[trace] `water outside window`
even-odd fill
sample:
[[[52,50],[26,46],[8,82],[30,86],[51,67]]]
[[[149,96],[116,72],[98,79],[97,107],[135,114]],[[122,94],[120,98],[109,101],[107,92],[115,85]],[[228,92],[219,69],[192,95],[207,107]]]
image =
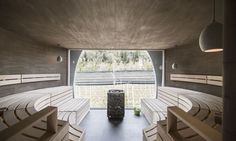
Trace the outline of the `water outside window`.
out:
[[[115,50],[111,51],[105,50],[84,50],[81,54],[76,69],[74,88],[75,88],[75,96],[83,98],[89,98],[90,102],[91,108],[107,108],[107,93],[109,89],[123,89],[125,92],[125,104],[126,108],[140,107],[140,98],[155,98],[156,94],[155,79],[155,75],[154,70],[151,59],[146,51],[119,51]]]

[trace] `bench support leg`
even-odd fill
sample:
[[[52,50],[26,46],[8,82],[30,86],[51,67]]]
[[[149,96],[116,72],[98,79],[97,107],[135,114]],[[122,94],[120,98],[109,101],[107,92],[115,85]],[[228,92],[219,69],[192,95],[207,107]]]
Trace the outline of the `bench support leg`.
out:
[[[47,132],[54,133],[58,132],[57,131],[57,126],[58,122],[57,117],[57,109],[56,111],[52,113],[52,114],[47,117]]]
[[[177,117],[174,115],[168,110],[167,111],[167,133],[174,132],[177,130]]]

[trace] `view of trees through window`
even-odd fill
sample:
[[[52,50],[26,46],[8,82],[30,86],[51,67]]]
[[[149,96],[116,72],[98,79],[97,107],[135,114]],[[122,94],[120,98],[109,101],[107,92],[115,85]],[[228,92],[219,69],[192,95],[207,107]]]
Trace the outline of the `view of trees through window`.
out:
[[[132,51],[104,50],[84,50],[81,54],[76,68],[75,81],[75,93],[77,97],[88,98],[90,99],[91,107],[94,108],[107,108],[107,91],[110,89],[123,89],[125,92],[125,100],[126,108],[140,107],[140,98],[155,98],[155,77],[152,62],[147,52],[145,51]]]
[[[102,50],[96,51],[91,50],[89,51],[83,51],[79,60],[79,63],[77,64],[78,72],[87,72],[106,71],[115,71],[113,70],[122,71],[139,70],[148,71],[152,71],[153,67],[150,59],[146,51],[106,51]]]

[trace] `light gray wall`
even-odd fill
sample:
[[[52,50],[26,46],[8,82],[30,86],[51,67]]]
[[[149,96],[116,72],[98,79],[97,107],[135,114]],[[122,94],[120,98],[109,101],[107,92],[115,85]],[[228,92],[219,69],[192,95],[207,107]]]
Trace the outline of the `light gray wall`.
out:
[[[21,74],[29,74],[52,73],[61,73],[61,81],[56,81],[40,82],[20,84],[14,85],[0,86],[0,97],[5,96],[10,94],[22,92],[35,89],[49,87],[65,85],[67,84],[67,49],[43,45],[39,45],[39,43],[36,43],[29,40],[16,35],[16,34],[10,32],[0,28],[0,75]],[[59,55],[63,57],[63,62],[59,63],[56,60]]]
[[[189,45],[188,45],[176,47],[171,49],[167,49],[165,52],[165,71],[166,69],[165,76],[165,85],[167,86],[171,86],[195,90],[208,93],[214,95],[218,96],[222,96],[222,87],[203,84],[192,83],[171,81],[170,78],[170,74],[172,73],[189,74],[197,74],[218,75],[222,75],[222,53],[205,53],[201,51],[197,42],[194,43]],[[173,70],[171,66],[174,62],[178,65],[177,69]]]

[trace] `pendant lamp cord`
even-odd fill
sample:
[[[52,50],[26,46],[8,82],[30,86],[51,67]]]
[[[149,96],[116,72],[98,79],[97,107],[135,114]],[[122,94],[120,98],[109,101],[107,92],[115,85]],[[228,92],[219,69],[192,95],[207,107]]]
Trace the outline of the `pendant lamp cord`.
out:
[[[215,22],[215,0],[213,0],[213,22]]]

